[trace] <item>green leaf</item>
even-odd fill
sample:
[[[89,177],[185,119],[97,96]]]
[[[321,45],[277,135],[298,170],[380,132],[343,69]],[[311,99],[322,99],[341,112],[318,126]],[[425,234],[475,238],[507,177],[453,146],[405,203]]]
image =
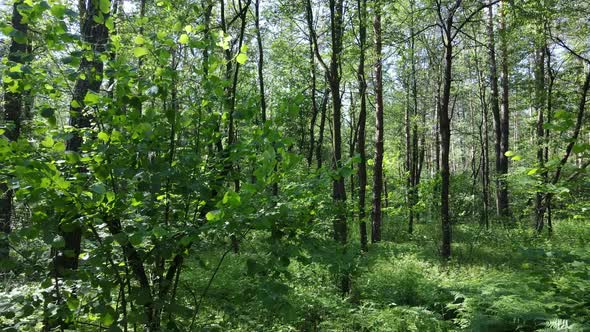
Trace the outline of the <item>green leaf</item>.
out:
[[[109,16],[105,22],[105,26],[110,30],[113,30],[115,26],[114,24],[114,20],[112,16]]]
[[[63,18],[66,10],[66,6],[57,4],[56,4],[51,7],[50,11],[52,15],[60,19]]]
[[[34,311],[34,307],[32,305],[28,304],[27,304],[22,307],[23,317],[27,317],[31,315]]]
[[[47,148],[49,148],[53,147],[54,143],[54,141],[52,137],[50,136],[46,136],[42,142],[41,141],[41,145]]]
[[[53,150],[56,152],[64,152],[66,148],[66,145],[62,142],[58,142],[53,146]]]
[[[246,54],[242,53],[241,53],[236,57],[236,61],[240,64],[245,64],[248,59],[248,56]]]
[[[98,104],[100,97],[99,95],[89,90],[84,98],[84,104],[90,106]]]
[[[228,205],[232,207],[236,207],[240,205],[241,204],[241,200],[240,195],[233,191],[229,191],[227,192],[226,192],[222,200],[223,204]]]
[[[103,142],[107,142],[109,141],[109,137],[110,137],[108,133],[104,132],[99,132],[98,135],[98,139],[102,140]]]
[[[106,325],[104,326],[109,326],[113,324],[115,321],[116,317],[116,313],[112,307],[108,306],[103,315],[101,319],[102,324]]]
[[[72,297],[67,300],[67,305],[70,310],[76,310],[79,306],[80,302],[77,298],[73,297]]]
[[[107,14],[110,12],[111,4],[110,0],[100,0],[99,3],[100,11],[105,14]]]
[[[530,175],[528,176],[536,174],[538,171],[537,167],[532,169],[527,172],[527,175]]]
[[[189,40],[190,40],[188,35],[186,34],[182,34],[179,39],[179,43],[182,44],[188,44]]]
[[[94,183],[90,188],[91,191],[93,192],[101,195],[105,193],[106,191],[106,187],[101,183]]]
[[[143,36],[139,35],[135,37],[134,42],[135,44],[139,45],[143,45],[145,42],[145,40]]]
[[[577,154],[579,153],[583,153],[584,152],[590,148],[590,144],[584,143],[580,143],[582,144],[575,144],[573,147],[573,152]]]
[[[74,108],[80,108],[81,106],[78,101],[74,100],[72,100],[70,104],[71,107]]]
[[[147,55],[149,53],[147,49],[148,48],[142,47],[135,47],[133,50],[133,52],[134,56],[139,58],[140,57]]]
[[[206,214],[206,218],[208,221],[212,221],[212,222],[220,220],[222,217],[222,212],[219,210],[214,210],[212,211],[211,211]]]

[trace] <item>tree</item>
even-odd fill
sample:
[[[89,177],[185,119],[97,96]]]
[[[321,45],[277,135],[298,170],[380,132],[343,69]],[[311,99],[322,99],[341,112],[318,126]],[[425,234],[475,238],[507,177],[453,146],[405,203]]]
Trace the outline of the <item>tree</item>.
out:
[[[505,12],[505,1],[500,1],[500,31],[501,75],[502,99],[500,114],[500,129],[501,133],[500,152],[498,156],[500,160],[498,164],[499,168],[499,176],[505,176],[508,172],[508,156],[505,156],[509,150],[509,125],[510,121],[509,98],[509,77],[508,48]],[[497,184],[499,188],[497,200],[499,215],[507,218],[510,214],[507,183],[501,178]]]
[[[372,210],[371,214],[372,226],[371,241],[374,243],[381,241],[381,232],[382,216],[381,205],[383,185],[383,168],[384,138],[383,115],[384,111],[383,96],[382,63],[382,42],[381,19],[381,2],[377,0],[374,8],[375,12],[373,22],[374,40],[374,49],[376,57],[374,65],[374,70],[375,102],[376,106],[375,117],[375,152],[373,174],[373,187]]]
[[[21,69],[29,60],[30,48],[28,38],[28,24],[24,21],[21,12],[23,9],[23,1],[15,1],[12,7],[12,16],[11,21],[13,29],[8,57],[10,64],[19,70],[15,72],[22,72]],[[23,89],[16,85],[16,89],[12,88],[10,84],[4,83],[5,92],[4,97],[4,120],[7,125],[4,134],[9,141],[17,141],[21,135],[22,122],[24,118],[25,96]],[[8,260],[10,251],[7,237],[11,233],[13,213],[14,208],[13,203],[13,191],[3,181],[0,185],[0,233],[0,262]]]
[[[368,251],[367,240],[367,234],[365,205],[367,180],[366,149],[366,107],[366,95],[367,87],[365,73],[365,62],[366,32],[367,6],[366,0],[358,0],[357,3],[359,26],[359,46],[360,52],[358,70],[358,79],[360,103],[358,133],[357,153],[361,156],[358,167],[359,189],[359,227],[361,246],[361,250]]]
[[[453,52],[455,39],[462,30],[465,25],[479,12],[483,9],[494,4],[493,2],[483,5],[474,10],[469,14],[462,21],[456,22],[456,16],[462,7],[462,0],[456,0],[449,6],[445,7],[441,2],[437,0],[436,3],[442,40],[444,47],[444,60],[443,89],[439,113],[439,129],[441,140],[441,209],[442,239],[441,256],[445,259],[449,259],[451,255],[452,227],[450,216],[449,207],[450,169],[449,158],[450,152],[451,130],[451,116],[450,111],[451,87],[453,79]]]
[[[67,140],[66,150],[76,153],[82,153],[84,130],[89,129],[92,124],[93,115],[85,110],[87,102],[96,98],[101,88],[104,65],[99,55],[106,51],[106,44],[108,39],[109,31],[104,23],[110,14],[110,7],[105,8],[94,1],[88,1],[81,12],[81,37],[83,42],[90,46],[89,54],[83,57],[78,71],[83,74],[76,81],[70,106],[70,124],[74,129],[71,139]],[[64,250],[58,254],[56,261],[56,272],[61,274],[69,270],[76,270],[78,267],[82,234],[81,220],[70,220],[62,226],[62,232],[65,242]],[[79,169],[81,173],[87,172],[82,165]],[[95,16],[103,19],[95,19]]]

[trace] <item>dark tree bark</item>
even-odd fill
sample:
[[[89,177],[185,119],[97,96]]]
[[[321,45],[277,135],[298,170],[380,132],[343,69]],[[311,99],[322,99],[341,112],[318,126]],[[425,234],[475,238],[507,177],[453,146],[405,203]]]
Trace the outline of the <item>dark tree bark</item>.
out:
[[[358,137],[357,152],[361,158],[358,166],[359,196],[359,226],[361,250],[368,251],[367,238],[366,213],[366,187],[367,183],[366,146],[366,93],[367,87],[365,73],[365,58],[366,36],[367,3],[366,0],[358,0],[357,3],[359,22],[359,46],[360,50],[358,70],[358,77],[360,104],[358,132]]]
[[[382,215],[381,211],[383,183],[383,169],[384,137],[383,116],[384,112],[383,107],[383,93],[382,70],[382,42],[381,19],[381,5],[380,1],[376,1],[375,8],[375,14],[373,22],[373,26],[375,42],[374,44],[376,59],[374,66],[375,92],[375,101],[376,105],[375,120],[375,151],[373,181],[373,192],[371,218],[372,222],[372,228],[371,241],[374,243],[381,241],[381,235]]]
[[[327,106],[330,93],[329,88],[326,88],[324,93],[320,107],[320,126],[318,136],[318,140],[316,148],[317,169],[322,169],[323,157],[323,142],[324,138],[325,126],[327,114]]]
[[[443,258],[449,259],[451,254],[451,222],[449,212],[449,197],[450,175],[449,161],[450,145],[450,122],[449,111],[452,77],[453,38],[452,37],[453,13],[450,13],[445,20],[443,27],[445,53],[444,62],[443,90],[439,112],[439,127],[441,142],[441,212],[442,234],[442,241],[441,254]],[[453,8],[450,12],[454,12],[457,8]]]
[[[410,27],[409,50],[409,58],[410,66],[409,81],[407,85],[407,101],[405,118],[406,144],[406,161],[407,183],[407,195],[406,199],[408,207],[408,233],[412,234],[413,232],[415,215],[414,208],[417,202],[417,188],[420,176],[419,172],[421,169],[419,165],[422,153],[419,149],[418,125],[417,121],[418,109],[417,82],[416,73],[415,48],[414,7],[414,2],[410,1]]]
[[[230,82],[225,90],[224,108],[228,115],[228,143],[222,153],[224,160],[224,172],[229,181],[233,181],[235,192],[240,192],[239,164],[234,163],[231,159],[231,151],[237,142],[237,131],[235,121],[235,110],[240,63],[233,61],[231,47],[225,51],[224,56],[226,63],[226,80]],[[241,0],[238,0],[238,12],[236,18],[240,17],[240,22],[239,35],[237,41],[237,50],[241,50],[244,38],[246,26],[246,19],[251,0],[247,0],[244,6]],[[229,27],[226,17],[226,13],[225,0],[220,0],[221,30],[227,35]],[[233,234],[230,236],[234,253],[239,252],[239,244],[236,236]]]
[[[489,226],[489,189],[490,185],[489,154],[489,126],[488,119],[489,107],[486,90],[486,84],[483,71],[481,69],[478,53],[478,47],[474,46],[475,67],[478,80],[478,92],[479,100],[482,112],[481,117],[481,121],[479,125],[479,137],[481,152],[481,166],[482,198],[483,206],[482,219],[482,223],[488,230]],[[498,106],[496,97],[496,105]]]
[[[332,96],[333,112],[332,116],[333,122],[333,167],[337,172],[342,166],[342,161],[341,108],[341,92],[340,88],[341,76],[340,72],[342,51],[343,21],[343,0],[330,0],[330,13],[332,44],[329,81]],[[347,240],[347,234],[346,217],[344,207],[346,199],[345,184],[343,175],[333,179],[333,189],[332,196],[338,208],[337,216],[334,222],[334,239],[342,244],[346,244]]]
[[[82,40],[89,45],[92,52],[90,57],[82,56],[79,71],[85,74],[84,78],[78,78],[75,84],[73,97],[70,109],[70,125],[76,129],[72,134],[72,138],[66,142],[66,150],[81,153],[83,138],[81,131],[91,127],[92,115],[84,111],[85,105],[84,100],[87,93],[92,92],[98,94],[102,83],[103,63],[98,56],[105,51],[109,31],[103,23],[97,23],[94,19],[94,15],[105,15],[105,20],[109,13],[101,13],[97,2],[93,1],[88,1],[83,9],[83,19],[81,32]],[[77,224],[77,221],[72,221],[67,229],[62,229],[62,235],[65,241],[65,246],[63,250],[59,252],[56,261],[56,269],[60,274],[66,271],[76,270],[78,268],[82,231],[81,226]],[[87,170],[81,169],[82,173]]]
[[[266,104],[265,89],[263,71],[264,61],[263,42],[260,27],[260,10],[259,6],[260,4],[260,0],[255,0],[255,22],[257,38],[258,50],[258,73],[259,87],[260,101],[261,115],[262,123],[264,124],[267,118],[266,109]]]
[[[590,88],[590,70],[586,75],[585,80],[580,92],[580,100],[578,106],[578,110],[576,118],[576,122],[572,136],[570,139],[565,152],[558,165],[553,177],[550,182],[550,183],[554,185],[560,181],[563,166],[567,163],[580,134],[585,116],[587,99]],[[545,202],[544,203],[547,209],[551,212],[551,209],[553,194],[548,192],[544,197]],[[551,235],[552,229],[552,225],[548,223],[548,230]],[[574,173],[569,179],[574,179],[578,173]],[[586,64],[590,64],[590,60],[583,59]],[[583,170],[587,167],[589,163],[583,164]]]
[[[440,168],[441,180],[441,217],[442,235],[441,256],[447,260],[451,257],[452,225],[450,217],[449,204],[450,170],[449,160],[450,150],[451,126],[450,102],[451,94],[451,87],[453,79],[452,66],[454,42],[455,38],[462,30],[465,25],[479,12],[487,7],[492,6],[495,2],[484,4],[471,12],[467,17],[460,22],[455,22],[455,16],[462,5],[462,0],[456,0],[452,6],[443,9],[442,3],[438,0],[436,2],[442,40],[444,48],[444,53],[443,88],[439,111],[439,128],[441,143],[441,163]]]
[[[494,28],[493,6],[489,6],[488,11],[487,33],[488,41],[490,86],[491,88],[491,98],[490,102],[494,123],[494,133],[495,140],[494,144],[495,152],[496,180],[496,207],[497,215],[501,215],[501,184],[500,179],[502,167],[501,162],[501,155],[502,129],[500,117],[500,106],[498,80],[496,54]]]
[[[502,91],[502,99],[500,119],[501,139],[499,159],[499,176],[505,176],[508,172],[508,158],[506,155],[509,149],[509,88],[508,65],[508,50],[506,34],[505,3],[501,0],[500,13],[500,47],[502,63],[501,65],[502,69],[501,81]],[[509,217],[510,213],[507,184],[505,180],[501,179],[498,183],[499,188],[498,197],[498,207],[499,215],[504,218]]]
[[[9,141],[15,141],[19,139],[21,132],[21,125],[24,115],[25,97],[22,91],[12,92],[7,88],[5,88],[4,99],[4,120],[6,124],[6,128],[4,134]],[[6,183],[0,183],[0,231],[4,234],[1,236],[8,236],[11,232],[12,228],[13,208],[13,191],[8,187]],[[29,49],[28,40],[24,43],[19,43],[12,37],[8,55],[8,59],[11,63],[23,65],[29,61]],[[23,17],[19,10],[19,6],[23,5],[23,1],[16,1],[13,5],[13,9],[11,21],[12,27],[17,31],[26,36],[28,33],[28,25],[23,21]],[[0,240],[0,262],[9,258],[10,249],[7,237]]]
[[[312,114],[309,131],[309,149],[307,157],[308,168],[311,168],[315,146],[315,128],[317,120],[318,115],[317,98],[317,80],[315,58],[314,51],[314,47],[312,39],[310,37],[309,43],[310,55],[309,53],[310,71],[310,76],[311,78],[310,87]]]
[[[543,169],[545,162],[544,157],[545,153],[543,145],[545,141],[544,136],[545,132],[544,127],[544,111],[546,95],[545,90],[545,61],[546,45],[542,44],[535,52],[535,68],[534,72],[535,86],[535,90],[534,107],[537,113],[536,133],[537,137],[537,161],[539,169]],[[535,227],[538,232],[542,231],[544,227],[545,206],[543,200],[544,196],[542,192],[538,191],[536,194],[535,205]]]
[[[344,26],[343,17],[344,5],[343,0],[329,0],[330,20],[331,46],[331,57],[329,67],[325,62],[319,52],[316,33],[313,27],[313,11],[311,0],[306,0],[306,9],[308,28],[313,44],[313,49],[317,59],[326,72],[331,95],[333,111],[332,118],[333,131],[332,136],[333,153],[332,168],[335,172],[342,168],[342,158],[341,111],[342,105],[340,84],[341,82],[341,59],[342,55]],[[343,248],[345,252],[348,235],[345,206],[346,204],[346,194],[344,177],[340,175],[334,178],[332,182],[332,198],[336,207],[336,215],[333,222],[333,237]],[[340,283],[340,290],[344,293],[348,293],[350,289],[350,277],[347,271],[341,274]],[[321,141],[323,137],[324,124],[322,123],[320,127],[320,141],[317,148],[321,148]],[[318,170],[321,166],[321,153],[318,149]],[[322,122],[325,121],[325,110],[322,108]],[[328,103],[325,97],[323,102]]]

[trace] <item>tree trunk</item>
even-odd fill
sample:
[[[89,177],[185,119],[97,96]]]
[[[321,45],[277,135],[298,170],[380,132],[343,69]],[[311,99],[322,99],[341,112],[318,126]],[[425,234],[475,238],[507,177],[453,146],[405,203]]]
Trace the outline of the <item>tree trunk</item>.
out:
[[[500,36],[500,44],[502,63],[502,74],[501,78],[502,92],[502,104],[500,117],[501,139],[499,161],[499,176],[505,176],[508,172],[508,158],[506,155],[509,149],[509,81],[508,72],[508,53],[506,36],[505,7],[505,2],[501,0],[500,13],[500,27],[501,31]],[[498,199],[498,207],[499,215],[505,218],[509,216],[510,214],[507,185],[505,180],[501,179],[498,184],[499,188]]]
[[[537,112],[536,134],[537,138],[537,161],[539,169],[543,169],[545,161],[544,158],[544,137],[545,131],[543,126],[544,124],[544,113],[543,109],[545,106],[545,52],[546,46],[544,44],[536,50],[535,59],[535,68],[534,72],[535,86],[535,92],[534,107]],[[535,227],[538,232],[542,231],[544,227],[544,222],[545,208],[543,200],[544,194],[540,191],[536,192],[535,207]]]
[[[8,88],[4,88],[4,120],[6,124],[6,128],[4,134],[9,141],[16,141],[20,137],[21,131],[21,125],[24,115],[24,110],[25,98],[20,88],[18,92],[11,92]],[[0,183],[0,230],[3,234],[0,240],[0,262],[9,259],[10,248],[7,236],[11,233],[12,228],[13,208],[13,191],[4,183]],[[29,49],[28,40],[24,43],[19,43],[13,38],[12,38],[7,59],[15,64],[24,64],[29,61]],[[28,31],[28,25],[23,22],[23,17],[19,11],[18,7],[22,5],[24,1],[16,1],[13,5],[13,9],[11,21],[13,28],[27,37]]]
[[[375,46],[376,61],[374,66],[376,111],[375,114],[375,150],[373,182],[373,193],[371,219],[372,219],[372,230],[371,241],[374,243],[381,241],[381,229],[382,219],[381,206],[383,182],[383,162],[384,146],[383,117],[384,113],[383,106],[382,60],[382,45],[381,22],[381,2],[377,1],[375,9],[375,14],[373,23],[373,27],[375,38]]]
[[[326,88],[323,95],[322,102],[320,106],[320,126],[318,136],[318,140],[316,148],[317,169],[322,169],[323,159],[323,142],[324,138],[325,128],[327,113],[327,106],[330,94],[330,89]]]
[[[308,168],[311,168],[315,146],[315,128],[317,120],[318,113],[317,102],[317,86],[316,88],[317,82],[316,67],[314,51],[314,44],[312,39],[310,36],[309,43],[309,48],[310,52],[309,56],[310,68],[310,74],[311,78],[310,87],[312,114],[309,132],[309,149],[307,158]],[[311,28],[314,27],[310,24]]]
[[[72,99],[76,103],[71,103],[70,110],[70,125],[77,130],[72,133],[72,138],[66,142],[66,150],[80,153],[83,141],[81,130],[91,127],[92,115],[83,112],[85,107],[84,100],[87,93],[92,92],[98,94],[102,83],[103,63],[96,54],[104,53],[108,37],[109,32],[104,24],[98,23],[94,20],[94,16],[100,14],[100,10],[96,2],[88,0],[87,5],[84,9],[84,16],[81,33],[83,41],[90,45],[91,49],[95,54],[92,58],[82,57],[80,65],[79,72],[86,74],[84,78],[78,78],[75,84],[73,97]],[[80,226],[73,220],[70,226],[67,230],[61,229],[65,242],[65,247],[58,255],[56,262],[56,269],[60,275],[67,270],[75,270],[78,268],[82,231]],[[105,22],[109,13],[103,13],[105,17]],[[83,172],[87,172],[84,168],[79,170]]]
[[[343,4],[342,0],[330,0],[330,12],[332,44],[332,48],[329,81],[331,90],[333,111],[332,117],[333,123],[333,167],[336,172],[342,167],[342,146],[341,123],[342,116],[341,111],[341,104],[340,85],[341,79],[340,68],[342,52],[343,14]],[[347,233],[346,220],[344,208],[346,197],[344,177],[339,176],[333,180],[333,191],[332,196],[337,206],[338,211],[336,219],[334,222],[334,239],[344,245],[347,240]]]
[[[367,15],[366,4],[366,0],[357,0],[359,23],[359,45],[360,51],[358,71],[358,78],[360,102],[358,140],[357,151],[360,157],[360,161],[358,166],[359,196],[359,226],[361,250],[368,251],[367,237],[366,214],[365,207],[367,178],[366,151],[366,93],[367,87],[365,73],[365,55],[366,33],[366,21]]]
[[[260,28],[260,17],[259,8],[260,0],[255,0],[255,22],[257,38],[258,50],[258,73],[259,87],[260,101],[261,117],[263,126],[267,119],[266,108],[265,88],[263,72],[264,61],[263,42],[261,33]]]
[[[441,143],[441,213],[442,235],[442,241],[441,254],[444,259],[449,259],[451,255],[451,222],[449,212],[449,197],[450,175],[449,160],[451,131],[450,133],[450,122],[449,111],[452,77],[452,70],[453,44],[452,37],[453,15],[449,14],[443,25],[444,43],[445,52],[444,57],[443,91],[439,113],[439,127]]]
[[[341,98],[340,89],[341,75],[340,71],[342,52],[343,22],[343,0],[330,0],[331,47],[332,48],[330,66],[329,80],[332,98],[333,108],[333,161],[332,166],[334,171],[339,171],[343,165],[342,164],[341,107]],[[337,210],[333,225],[334,238],[338,243],[342,245],[344,250],[347,242],[348,233],[346,221],[346,203],[345,180],[343,176],[339,175],[333,180],[332,187],[332,196]],[[343,294],[348,293],[350,289],[350,278],[347,272],[342,272],[340,288]]]
[[[497,215],[501,215],[501,184],[499,176],[502,174],[501,158],[502,127],[500,117],[499,92],[495,43],[493,13],[493,6],[488,7],[488,21],[487,25],[488,43],[490,74],[491,100],[490,101],[494,123],[495,145],[494,143],[495,151],[496,181],[496,207]]]

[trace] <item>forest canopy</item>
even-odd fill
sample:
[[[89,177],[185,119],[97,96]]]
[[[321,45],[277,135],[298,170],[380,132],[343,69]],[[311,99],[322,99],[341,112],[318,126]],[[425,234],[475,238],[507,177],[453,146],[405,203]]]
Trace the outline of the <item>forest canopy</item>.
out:
[[[590,329],[590,183],[586,174],[590,161],[590,129],[587,111],[590,86],[590,2],[560,0],[156,0],[4,0],[0,6],[0,331],[582,331]]]

